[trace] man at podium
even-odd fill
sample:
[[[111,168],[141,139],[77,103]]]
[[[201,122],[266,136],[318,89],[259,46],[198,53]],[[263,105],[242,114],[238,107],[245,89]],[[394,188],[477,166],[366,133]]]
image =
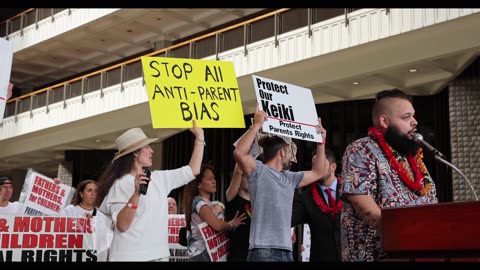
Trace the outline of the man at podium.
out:
[[[341,218],[342,261],[379,261],[387,256],[382,248],[381,223],[381,209],[410,205],[418,205],[438,203],[435,186],[426,167],[422,160],[423,156],[422,149],[412,140],[417,131],[417,123],[411,97],[400,90],[395,89],[378,92],[372,113],[373,127],[368,128],[368,136],[357,140],[350,144],[345,151],[343,158],[342,176],[344,183],[341,196],[344,201]]]

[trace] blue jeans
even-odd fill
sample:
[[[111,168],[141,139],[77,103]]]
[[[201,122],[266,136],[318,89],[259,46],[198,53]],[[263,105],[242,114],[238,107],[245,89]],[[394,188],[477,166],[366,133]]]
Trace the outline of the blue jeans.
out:
[[[250,262],[293,262],[293,256],[292,251],[282,249],[268,248],[253,248],[255,249],[250,249],[248,252],[247,261]]]

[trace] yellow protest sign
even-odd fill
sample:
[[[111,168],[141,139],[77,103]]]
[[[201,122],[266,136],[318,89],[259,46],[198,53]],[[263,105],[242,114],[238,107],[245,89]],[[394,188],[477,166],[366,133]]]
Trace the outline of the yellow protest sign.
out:
[[[244,117],[237,80],[232,62],[222,61],[158,57],[141,57],[149,102],[153,128],[192,128],[192,120],[196,120],[198,125],[203,128],[213,127],[232,128],[245,128]]]

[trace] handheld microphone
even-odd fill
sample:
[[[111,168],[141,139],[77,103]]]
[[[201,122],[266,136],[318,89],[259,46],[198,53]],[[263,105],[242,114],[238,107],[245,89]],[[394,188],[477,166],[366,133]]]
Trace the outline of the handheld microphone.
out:
[[[146,184],[140,184],[140,194],[145,195],[147,194],[148,186],[148,185],[150,181],[151,172],[150,171],[148,168],[144,168],[144,172],[147,178],[149,178],[149,179]]]
[[[420,133],[416,133],[413,138],[414,141],[422,146],[423,146],[434,153],[434,154],[444,158],[446,157],[443,154],[428,143],[425,141],[424,141],[423,137]]]

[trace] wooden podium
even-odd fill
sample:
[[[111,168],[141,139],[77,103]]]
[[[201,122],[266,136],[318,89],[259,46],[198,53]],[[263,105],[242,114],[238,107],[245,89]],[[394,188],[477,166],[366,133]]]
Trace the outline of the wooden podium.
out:
[[[464,202],[442,203],[431,205],[413,206],[383,209],[382,212],[382,232],[384,245],[384,249],[389,255],[388,261],[396,260],[425,261],[475,261],[480,262],[480,201],[472,201],[470,202]]]

